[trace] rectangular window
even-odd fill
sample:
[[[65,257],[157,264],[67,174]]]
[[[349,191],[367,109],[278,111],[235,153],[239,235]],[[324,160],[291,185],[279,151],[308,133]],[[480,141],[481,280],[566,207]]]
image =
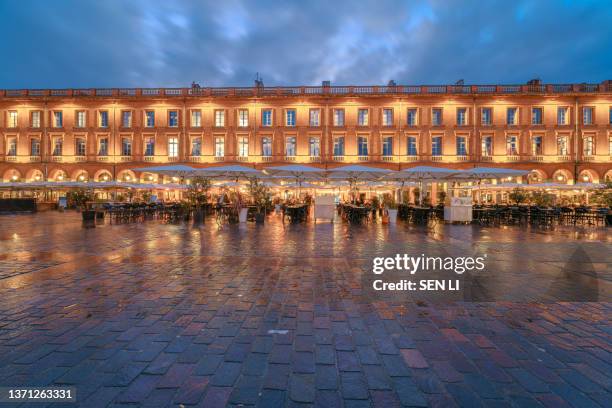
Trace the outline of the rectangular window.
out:
[[[53,156],[62,156],[63,150],[63,139],[61,138],[55,138],[54,141],[53,145],[54,147],[52,153]]]
[[[320,109],[310,109],[309,116],[309,121],[310,127],[319,127],[320,125]]]
[[[609,110],[609,124],[612,124],[612,106]]]
[[[537,156],[542,155],[542,136],[533,136],[532,139],[532,144],[531,148],[532,152],[532,155]]]
[[[583,155],[586,156],[590,156],[594,155],[594,140],[592,136],[588,136],[583,138]]]
[[[238,127],[248,127],[249,125],[249,121],[248,110],[246,109],[239,109],[238,112]]]
[[[75,141],[75,152],[76,156],[86,156],[86,140],[83,138],[76,138]]]
[[[517,111],[518,113],[518,108],[513,107],[511,108],[507,108],[507,125],[517,125],[518,123],[518,116]]]
[[[568,113],[569,109],[566,107],[558,107],[557,124],[560,125],[565,125],[569,124],[569,117]]]
[[[224,157],[224,148],[225,144],[224,139],[223,137],[215,137],[215,157]]]
[[[7,139],[7,156],[11,156],[13,157],[17,155],[17,139],[14,137],[12,137]]]
[[[467,152],[466,137],[462,136],[458,136],[456,139],[456,152],[457,156],[466,156]]]
[[[411,136],[407,138],[407,155],[410,156],[417,156],[418,152],[417,151],[417,138],[412,136]]]
[[[481,113],[481,124],[485,126],[490,126],[492,123],[492,109],[487,107],[486,108],[482,108]]]
[[[333,126],[339,127],[343,127],[345,124],[345,114],[344,109],[334,109],[333,112]]]
[[[385,136],[387,137],[383,137],[382,150],[382,155],[385,156],[392,156],[393,154],[393,137],[391,136]]]
[[[566,136],[560,136],[558,137],[557,138],[557,155],[562,156],[566,156],[569,154],[568,143],[568,137]]]
[[[295,157],[296,155],[296,137],[286,137],[285,155],[288,157]]]
[[[40,139],[32,138],[30,141],[30,156],[40,156]]]
[[[170,158],[174,158],[178,157],[179,153],[179,142],[177,137],[169,137],[168,140],[168,157]]]
[[[201,156],[202,139],[199,137],[194,137],[191,142],[191,156],[197,156],[195,157]]]
[[[191,113],[191,127],[198,128],[202,126],[202,112],[199,110],[192,110]]]
[[[533,107],[532,110],[532,125],[539,125],[543,124],[543,108],[539,107]]]
[[[225,111],[223,110],[215,110],[215,127],[225,127]]]
[[[416,126],[417,124],[417,109],[415,108],[411,108],[407,110],[407,125],[410,126]]]
[[[272,155],[272,139],[269,137],[263,137],[262,140],[262,156],[267,157],[271,157]]]
[[[40,121],[41,116],[41,112],[39,111],[33,111],[31,114],[31,127],[34,128],[40,128],[41,126],[41,119]]]
[[[441,126],[442,124],[442,109],[440,108],[433,108],[432,111],[432,126]]]
[[[432,137],[432,156],[441,156],[442,154],[442,137],[438,136],[434,137]]]
[[[273,120],[272,115],[272,111],[271,109],[267,109],[262,111],[262,126],[267,127],[271,127],[272,125]]]
[[[358,155],[361,156],[368,156],[368,138],[365,136],[358,136]]]
[[[99,141],[99,148],[98,155],[101,156],[108,156],[108,138],[101,138]]]
[[[132,112],[130,111],[122,111],[121,116],[121,124],[123,128],[131,128],[132,124]]]
[[[155,138],[153,137],[147,137],[145,140],[145,150],[144,155],[149,157],[155,155]]]
[[[369,124],[369,110],[367,109],[359,109],[358,112],[358,126],[368,126]]]
[[[53,114],[53,127],[58,128],[64,127],[63,126],[63,113],[60,111],[54,111]]]
[[[18,112],[16,111],[9,111],[8,114],[8,120],[7,127],[12,128],[17,128],[18,126]]]
[[[240,157],[248,157],[249,155],[249,141],[248,137],[239,137],[238,140],[238,153]]]
[[[109,115],[108,111],[100,111],[99,114],[99,127],[102,128],[107,128],[109,125]]]
[[[333,155],[336,156],[344,156],[344,137],[335,137],[333,141]]]
[[[584,107],[583,110],[583,124],[586,125],[592,125],[593,123],[593,108],[591,107]]]
[[[31,141],[30,152],[30,156],[40,156],[40,139],[36,138],[32,138]]]
[[[317,137],[310,137],[309,142],[309,153],[310,157],[319,157],[320,155],[320,139]]]
[[[84,111],[77,111],[76,114],[76,121],[75,126],[78,128],[82,128],[86,127],[86,112]]]
[[[493,144],[492,143],[492,137],[490,136],[484,136],[481,141],[481,155],[484,157],[491,157],[492,155]]]
[[[612,136],[610,136],[609,139],[609,155],[612,156]]]
[[[146,111],[145,114],[145,127],[149,127],[150,128],[155,126],[155,112],[153,111]]]
[[[130,138],[124,137],[123,139],[122,137],[121,154],[123,156],[131,156],[132,154],[132,142]]]
[[[518,155],[518,151],[517,136],[507,136],[506,141],[506,154],[511,156],[515,156]]]
[[[383,111],[382,126],[393,126],[393,109],[388,108],[384,108]]]
[[[285,125],[288,127],[292,127],[296,126],[296,110],[294,109],[287,109],[285,113],[286,118]]]
[[[179,125],[179,115],[178,111],[174,110],[170,110],[168,113],[168,127],[178,127]]]
[[[459,126],[463,126],[467,125],[467,109],[465,108],[457,108],[456,117],[457,122],[455,123]]]

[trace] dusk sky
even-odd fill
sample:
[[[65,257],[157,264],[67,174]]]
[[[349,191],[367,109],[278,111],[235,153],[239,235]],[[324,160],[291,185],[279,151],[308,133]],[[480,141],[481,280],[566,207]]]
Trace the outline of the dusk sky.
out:
[[[196,81],[203,86],[251,86],[258,71],[267,85],[318,85],[323,80],[331,80],[333,84],[386,84],[391,78],[401,84],[447,84],[462,79],[467,83],[523,83],[536,76],[547,83],[598,82],[612,78],[612,1],[520,1],[411,1],[389,0],[359,1],[344,0],[276,2],[272,1],[168,1],[0,0],[0,88],[141,87],[181,87]]]

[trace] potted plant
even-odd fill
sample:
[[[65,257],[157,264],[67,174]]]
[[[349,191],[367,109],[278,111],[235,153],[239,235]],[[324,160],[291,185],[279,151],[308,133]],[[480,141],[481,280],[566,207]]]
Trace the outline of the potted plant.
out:
[[[232,207],[231,212],[227,220],[231,223],[247,223],[248,208],[244,207],[244,201],[242,195],[239,191],[231,191],[229,196]]]
[[[210,179],[198,176],[193,178],[188,186],[187,197],[193,209],[194,219],[194,224],[198,224],[205,221],[205,209],[208,199],[208,191],[210,190],[211,184]]]
[[[389,194],[385,194],[383,197],[383,205],[385,209],[385,215],[383,215],[383,224],[386,221],[391,224],[395,224],[397,220],[397,204],[393,195]],[[385,218],[386,215],[386,220]]]
[[[249,192],[254,203],[256,207],[255,219],[256,223],[260,224],[264,223],[266,213],[266,209],[270,203],[270,196],[269,189],[263,183],[259,182],[256,178],[251,178],[249,185]]]
[[[88,209],[87,202],[92,200],[92,194],[85,189],[78,189],[70,193],[70,198],[78,210],[79,209],[81,212],[83,221],[94,221],[96,216],[96,210]]]
[[[523,189],[517,187],[508,195],[509,199],[517,205],[519,205],[527,200],[528,196]]]
[[[375,219],[380,208],[380,200],[378,196],[376,194],[372,199],[371,204],[372,202],[372,210],[373,218]]]

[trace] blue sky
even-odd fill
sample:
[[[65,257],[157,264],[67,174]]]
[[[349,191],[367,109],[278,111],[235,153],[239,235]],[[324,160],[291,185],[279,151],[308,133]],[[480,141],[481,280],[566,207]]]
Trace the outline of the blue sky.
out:
[[[473,1],[330,0],[324,1],[256,1],[52,0],[0,0],[0,88],[127,87],[187,86],[194,80],[205,86],[250,86],[258,71],[267,85],[313,85],[329,79],[335,84],[385,84],[391,79],[403,84],[441,84],[463,79],[468,83],[522,83],[537,76],[545,82],[597,82],[612,78],[612,1],[527,0]]]

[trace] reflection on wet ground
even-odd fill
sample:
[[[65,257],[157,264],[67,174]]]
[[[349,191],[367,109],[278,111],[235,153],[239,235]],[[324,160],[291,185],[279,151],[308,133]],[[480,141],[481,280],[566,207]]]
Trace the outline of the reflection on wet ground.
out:
[[[371,224],[352,226],[342,223],[284,225],[272,215],[263,226],[252,224],[219,228],[213,221],[197,227],[187,224],[169,225],[157,221],[83,228],[78,213],[42,213],[34,215],[0,216],[0,385],[74,384],[78,388],[82,406],[104,406],[108,404],[193,405],[313,403],[322,406],[370,404],[375,405],[515,405],[528,404],[557,405],[561,399],[574,406],[602,404],[609,396],[611,371],[610,312],[612,239],[607,228],[563,228],[552,231],[526,228],[435,225],[431,227]],[[404,295],[371,293],[372,258],[398,254],[448,257],[487,255],[487,270],[463,276],[466,289],[456,297],[420,300]]]

